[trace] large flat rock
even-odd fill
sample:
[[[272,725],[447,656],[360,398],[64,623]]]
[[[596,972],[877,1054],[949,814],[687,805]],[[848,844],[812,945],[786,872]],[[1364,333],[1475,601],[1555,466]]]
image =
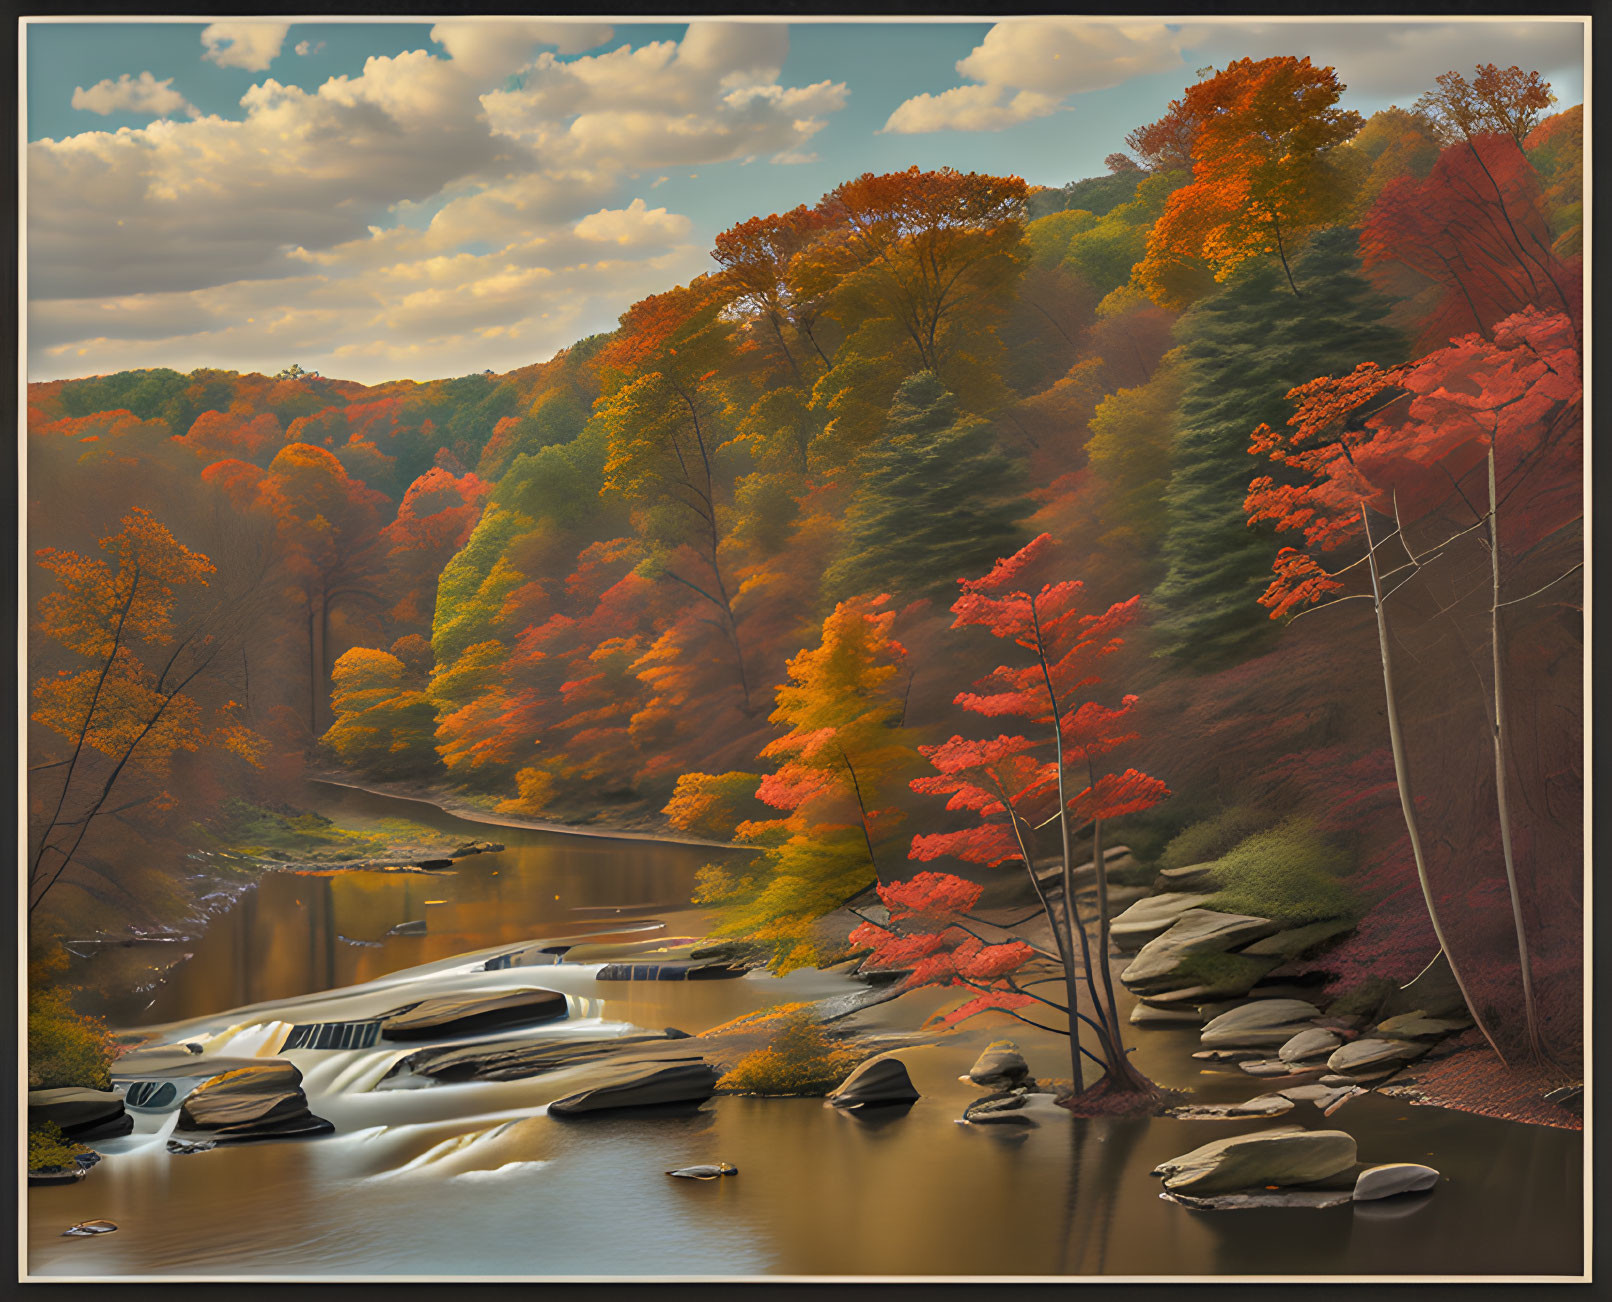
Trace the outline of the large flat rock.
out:
[[[1345,1132],[1284,1127],[1214,1141],[1161,1164],[1151,1173],[1162,1176],[1169,1191],[1196,1196],[1229,1193],[1272,1186],[1302,1185],[1317,1181],[1354,1166],[1357,1153],[1355,1139]]]
[[[126,1111],[124,1100],[117,1092],[77,1087],[63,1087],[30,1091],[28,1095],[28,1119],[30,1126],[49,1121],[58,1126],[67,1138],[81,1141],[116,1138],[133,1132],[134,1120]]]
[[[382,1088],[426,1082],[454,1083],[524,1079],[591,1060],[609,1057],[641,1046],[683,1038],[682,1033],[662,1033],[592,1039],[560,1038],[525,1040],[506,1040],[462,1046],[436,1046],[416,1050],[398,1061],[381,1081]]]
[[[1271,933],[1277,928],[1269,919],[1230,914],[1199,908],[1186,911],[1164,932],[1143,946],[1121,977],[1126,987],[1137,988],[1168,980],[1175,975],[1183,959],[1193,954],[1226,952],[1246,942]]]
[[[1281,1047],[1302,1031],[1310,1029],[1309,1020],[1319,1015],[1319,1010],[1312,1004],[1298,999],[1263,999],[1246,1003],[1223,1012],[1206,1023],[1200,1037],[1202,1045],[1207,1048],[1242,1048]]]
[[[1409,1040],[1380,1039],[1372,1037],[1365,1037],[1343,1045],[1332,1053],[1327,1060],[1327,1065],[1333,1073],[1357,1073],[1363,1070],[1390,1068],[1415,1059],[1426,1053],[1431,1046],[1427,1043]]]
[[[1206,904],[1213,896],[1186,892],[1167,892],[1140,899],[1114,917],[1110,930],[1115,946],[1123,951],[1139,950],[1145,943],[1166,931],[1185,913]]]
[[[437,1038],[500,1029],[508,1026],[537,1024],[562,1019],[567,1015],[567,1002],[564,995],[554,991],[534,988],[473,992],[433,997],[383,1018],[380,1028],[382,1038],[395,1041]]]
[[[549,1104],[549,1114],[566,1117],[631,1108],[655,1107],[673,1104],[699,1104],[712,1097],[719,1074],[703,1060],[686,1059],[671,1061],[643,1061],[616,1065],[598,1073],[587,1087]]]

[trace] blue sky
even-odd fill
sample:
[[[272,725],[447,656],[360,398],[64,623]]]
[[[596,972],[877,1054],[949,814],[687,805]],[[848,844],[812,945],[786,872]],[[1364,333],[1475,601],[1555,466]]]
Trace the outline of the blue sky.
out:
[[[1048,186],[1097,173],[1131,128],[1154,117],[1204,68],[1247,55],[1304,54],[1337,68],[1358,111],[1412,102],[1440,71],[1492,60],[1541,70],[1566,106],[1582,99],[1581,31],[1576,23],[1165,23],[1133,18],[1110,24],[1068,18],[995,23],[476,24],[308,23],[29,24],[26,34],[31,378],[40,379],[157,365],[275,370],[289,363],[370,382],[403,376],[419,379],[524,365],[612,322],[632,300],[706,270],[712,235],[737,220],[815,200],[846,177],[913,166],[1014,173]]]

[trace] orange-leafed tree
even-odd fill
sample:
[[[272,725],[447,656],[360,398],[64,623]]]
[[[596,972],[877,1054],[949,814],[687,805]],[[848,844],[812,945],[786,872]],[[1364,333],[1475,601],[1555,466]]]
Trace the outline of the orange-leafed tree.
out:
[[[263,741],[241,723],[239,707],[225,696],[215,671],[233,663],[232,653],[243,631],[239,595],[209,600],[197,596],[217,570],[209,558],[184,546],[148,512],[136,507],[125,516],[118,531],[99,541],[105,559],[47,547],[36,552],[36,562],[54,583],[38,604],[33,632],[36,640],[79,663],[35,682],[31,720],[51,735],[46,762],[33,766],[28,891],[30,915],[73,864],[89,833],[103,821],[139,807],[164,808],[175,803],[164,787],[176,754],[212,748],[256,764],[263,754]]]
[[[717,934],[742,937],[766,949],[775,971],[823,963],[833,948],[819,933],[819,921],[880,880],[901,815],[889,802],[915,753],[902,726],[905,648],[892,635],[897,615],[884,596],[841,602],[824,622],[819,645],[802,650],[788,663],[788,681],[778,687],[771,722],[783,731],[760,754],[776,763],[755,789],[755,797],[784,816],[739,824],[736,839],[759,846],[763,852],[744,869],[710,866],[701,871],[696,902],[718,905],[723,916]]]
[[[1281,261],[1293,294],[1299,294],[1288,263],[1303,235],[1341,212],[1348,198],[1347,175],[1335,154],[1364,124],[1360,114],[1335,107],[1344,87],[1331,68],[1313,66],[1308,59],[1283,56],[1261,60],[1243,59],[1188,89],[1182,102],[1184,119],[1195,124],[1192,137],[1193,182],[1173,192],[1149,236],[1147,255],[1137,268],[1138,283],[1161,305],[1182,307],[1197,295],[1195,273],[1205,266],[1221,281],[1250,259],[1275,254]]]

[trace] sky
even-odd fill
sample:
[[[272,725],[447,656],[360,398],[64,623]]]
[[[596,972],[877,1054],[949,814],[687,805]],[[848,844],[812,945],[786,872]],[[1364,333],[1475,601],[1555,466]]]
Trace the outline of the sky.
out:
[[[709,271],[713,236],[736,221],[808,203],[860,172],[949,166],[1055,185],[1104,172],[1103,159],[1206,70],[1242,57],[1300,54],[1338,69],[1346,105],[1364,113],[1415,100],[1440,72],[1493,61],[1541,71],[1565,108],[1584,98],[1581,22],[1168,22],[1131,19],[1042,18],[984,23],[713,22],[651,24],[456,19],[448,24],[329,22],[28,23],[25,32],[27,367],[31,381],[157,366],[275,372],[291,364],[364,383],[500,372],[544,360],[577,339],[609,328],[632,301]]]

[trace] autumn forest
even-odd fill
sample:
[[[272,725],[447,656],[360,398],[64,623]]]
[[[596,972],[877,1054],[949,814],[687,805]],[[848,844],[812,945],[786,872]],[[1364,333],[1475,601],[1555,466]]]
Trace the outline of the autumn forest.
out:
[[[615,328],[513,372],[364,385],[289,366],[275,374],[149,369],[27,386],[29,1085],[107,1090],[122,1048],[81,960],[91,939],[195,930],[211,895],[285,861],[396,861],[397,847],[329,850],[352,831],[308,811],[309,778],[440,805],[487,825],[647,834],[698,847],[676,907],[702,919],[697,960],[794,981],[846,972],[931,1038],[970,1034],[1020,1053],[1073,1118],[1226,1115],[1161,1078],[1148,1039],[1189,1024],[1198,1065],[1320,1107],[1395,1085],[1447,1110],[1573,1131],[1583,1065],[1583,108],[1560,104],[1540,73],[1490,64],[1433,75],[1415,103],[1361,116],[1332,67],[1289,55],[1209,67],[1153,120],[1114,140],[1105,174],[1046,189],[1012,176],[917,168],[848,178],[813,204],[737,222],[715,238],[709,273],[632,303]],[[803,996],[776,997],[716,1064],[718,1093],[851,1094],[896,1040],[859,1040]],[[1164,1186],[1192,1207],[1242,1190],[1194,1172],[1189,1153]],[[1275,1019],[1251,1039],[1210,1034],[1253,1006]],[[991,1107],[1038,1106],[1008,1067]]]

